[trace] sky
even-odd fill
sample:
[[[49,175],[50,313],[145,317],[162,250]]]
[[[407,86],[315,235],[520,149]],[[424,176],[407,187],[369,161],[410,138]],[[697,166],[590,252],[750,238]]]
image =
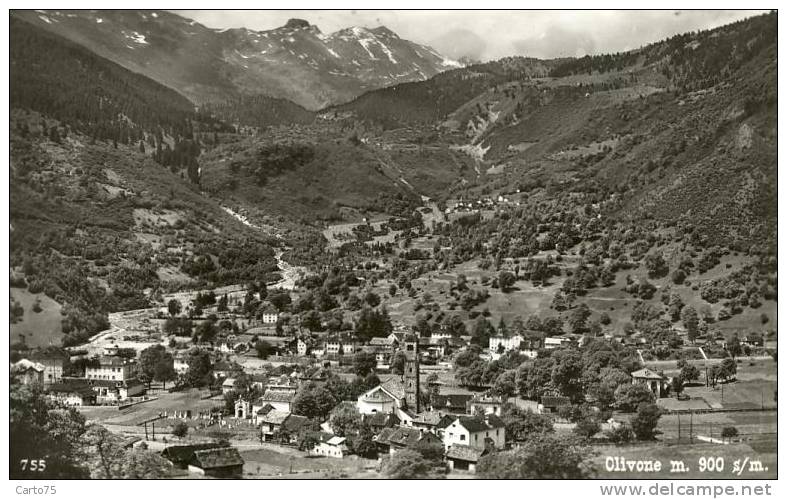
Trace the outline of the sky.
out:
[[[255,30],[267,30],[281,26],[290,18],[302,18],[317,26],[326,34],[351,26],[375,27],[385,25],[403,38],[431,46],[447,57],[456,59],[463,56],[482,61],[516,55],[544,58],[550,58],[625,51],[680,33],[716,27],[761,13],[756,11],[693,10],[685,11],[663,10],[657,11],[438,11],[378,10],[311,11],[294,10],[241,11],[181,10],[175,12],[213,28],[233,28],[244,27]]]

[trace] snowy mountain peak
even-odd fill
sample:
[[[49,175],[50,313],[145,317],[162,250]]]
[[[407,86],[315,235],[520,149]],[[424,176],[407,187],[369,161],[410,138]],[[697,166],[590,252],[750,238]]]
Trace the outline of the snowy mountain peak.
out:
[[[180,92],[197,103],[223,100],[234,93],[259,94],[288,99],[312,110],[350,100],[369,90],[402,83],[427,79],[438,73],[463,65],[447,59],[431,48],[402,38],[384,25],[372,28],[353,26],[325,35],[306,19],[290,18],[283,26],[265,31],[242,28],[211,28],[168,11],[15,11],[13,15],[70,39],[127,68],[144,74]]]

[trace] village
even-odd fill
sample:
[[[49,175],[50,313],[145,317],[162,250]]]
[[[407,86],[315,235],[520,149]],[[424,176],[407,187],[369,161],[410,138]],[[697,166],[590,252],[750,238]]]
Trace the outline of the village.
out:
[[[488,339],[488,345],[480,349],[471,335],[458,335],[447,323],[425,336],[408,324],[394,323],[389,334],[362,338],[350,331],[321,331],[321,325],[306,327],[304,317],[281,312],[273,303],[281,290],[267,290],[268,301],[251,291],[233,288],[217,298],[213,291],[168,296],[164,307],[112,314],[112,328],[79,348],[41,350],[12,364],[12,376],[21,384],[42,386],[50,398],[77,409],[87,418],[125,437],[129,445],[158,450],[185,476],[232,477],[377,477],[397,452],[408,450],[431,455],[435,465],[450,477],[470,477],[484,455],[517,447],[524,434],[517,426],[525,412],[543,419],[557,432],[569,435],[592,419],[597,428],[588,435],[599,448],[609,445],[620,428],[628,426],[637,402],[651,400],[661,409],[661,445],[685,445],[688,431],[691,446],[761,445],[775,434],[775,397],[768,381],[775,375],[775,363],[769,358],[751,355],[746,363],[717,359],[686,362],[640,362],[637,370],[626,373],[614,392],[615,404],[598,404],[599,395],[580,395],[594,415],[576,418],[577,399],[556,394],[522,398],[522,390],[499,390],[500,380],[466,382],[461,370],[467,362],[531,364],[540,357],[580,351],[588,340],[580,335],[501,331]],[[747,352],[762,351],[762,338],[742,339]],[[195,333],[182,334],[186,316],[195,318]],[[244,303],[259,302],[253,318],[244,312]],[[693,430],[680,427],[680,417],[692,419]],[[739,430],[733,423],[751,417]],[[747,380],[761,389],[755,394]],[[640,391],[620,388],[626,383]]]
[[[612,309],[636,305],[628,314],[602,314],[594,321],[586,305],[562,304],[569,300],[572,265],[584,263],[575,250],[540,251],[536,259],[501,258],[494,264],[476,259],[457,264],[443,259],[445,226],[461,225],[467,216],[495,222],[521,208],[517,193],[436,203],[426,198],[414,219],[367,220],[328,227],[324,233],[332,256],[355,247],[354,263],[315,273],[288,263],[276,252],[283,279],[269,284],[253,283],[167,293],[155,297],[158,306],[109,314],[110,327],[82,345],[33,349],[11,364],[12,379],[22,384],[42,387],[48,398],[76,409],[88,420],[124,437],[127,446],[159,451],[181,476],[229,478],[397,477],[406,475],[414,452],[424,477],[470,478],[500,454],[522,448],[535,434],[583,439],[601,477],[605,474],[604,455],[612,450],[621,456],[709,450],[754,453],[775,464],[776,408],[776,341],[772,331],[708,329],[708,312],[695,324],[690,317],[669,326],[669,336],[654,336],[625,322],[643,303],[603,289],[586,297]],[[243,215],[224,209],[253,230],[261,230]],[[632,284],[622,274],[613,279],[625,292]],[[567,329],[562,316],[547,315],[566,309]],[[662,302],[670,286],[662,283]],[[703,331],[690,337],[689,327]],[[535,277],[540,264],[544,277]]]

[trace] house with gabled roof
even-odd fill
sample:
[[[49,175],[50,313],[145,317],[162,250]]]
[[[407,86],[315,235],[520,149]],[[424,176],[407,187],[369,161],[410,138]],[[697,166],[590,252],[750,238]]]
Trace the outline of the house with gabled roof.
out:
[[[269,388],[259,400],[254,404],[261,407],[267,404],[269,404],[278,410],[283,411],[288,413],[292,411],[292,403],[296,394],[295,390],[278,390]]]
[[[182,469],[187,469],[189,464],[192,460],[196,451],[220,448],[226,447],[226,444],[211,442],[208,443],[202,443],[186,445],[174,445],[167,447],[162,451],[161,455],[172,463],[174,467]]]
[[[21,383],[25,385],[37,384],[38,385],[43,385],[44,381],[44,376],[46,368],[43,364],[26,359],[22,359],[11,365],[11,375]]]
[[[444,395],[433,395],[431,398],[431,409],[438,412],[457,414],[467,414],[468,403],[473,399],[473,394],[446,394]]]
[[[68,406],[79,406],[94,405],[96,401],[96,395],[91,386],[84,381],[70,381],[66,382],[54,383],[48,386],[47,390],[47,394],[49,398],[60,402]]]
[[[454,415],[441,413],[436,411],[428,411],[416,415],[408,424],[414,428],[436,434],[441,437],[443,432],[457,417]]]
[[[644,368],[631,373],[632,381],[633,384],[640,384],[645,386],[654,394],[656,398],[660,398],[663,391],[665,391],[667,379],[659,373],[647,368]]]
[[[257,418],[260,428],[262,439],[265,441],[272,441],[279,433],[285,421],[291,414],[287,411],[282,411],[273,409],[262,415]]]
[[[236,448],[232,447],[219,448],[199,450],[195,451],[191,461],[189,462],[188,469],[190,472],[217,478],[238,478],[242,477],[244,461]]]
[[[460,416],[449,425],[443,432],[443,442],[446,449],[454,445],[467,445],[471,447],[482,449],[491,446],[497,449],[503,449],[505,445],[505,425],[501,419],[494,414],[485,414],[487,415],[465,416]]]
[[[313,454],[336,458],[342,458],[348,454],[349,450],[346,444],[346,438],[328,434],[321,433],[319,442],[311,451]]]
[[[387,428],[399,425],[400,420],[395,413],[375,413],[373,414],[363,416],[363,422],[369,426],[375,434],[380,432],[383,428]]]
[[[446,450],[445,456],[450,470],[475,472],[478,461],[489,452],[489,448],[477,448],[466,445],[455,444]]]
[[[472,415],[494,414],[501,417],[502,412],[502,408],[505,402],[504,398],[499,396],[479,395],[481,396],[476,396],[471,399],[468,404],[468,413]]]
[[[402,449],[413,449],[416,445],[423,444],[441,444],[440,438],[433,433],[419,429],[400,426],[399,427],[385,428],[375,437],[375,441],[379,449],[380,453],[387,453],[391,455]]]

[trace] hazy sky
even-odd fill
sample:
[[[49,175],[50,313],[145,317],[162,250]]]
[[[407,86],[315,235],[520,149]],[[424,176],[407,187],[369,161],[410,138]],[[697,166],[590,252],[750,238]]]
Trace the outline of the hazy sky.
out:
[[[519,55],[546,58],[624,51],[682,32],[715,27],[758,14],[756,11],[472,11],[416,11],[398,10],[318,11],[299,10],[255,11],[233,11],[184,10],[175,12],[213,28],[244,27],[257,30],[266,30],[281,26],[290,18],[302,18],[319,27],[325,34],[351,26],[375,27],[383,24],[404,38],[430,45],[448,57],[468,56],[474,59],[487,60],[512,55]]]

